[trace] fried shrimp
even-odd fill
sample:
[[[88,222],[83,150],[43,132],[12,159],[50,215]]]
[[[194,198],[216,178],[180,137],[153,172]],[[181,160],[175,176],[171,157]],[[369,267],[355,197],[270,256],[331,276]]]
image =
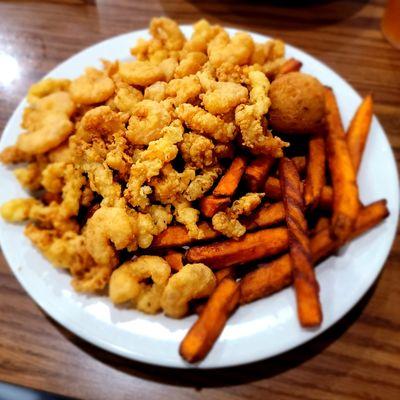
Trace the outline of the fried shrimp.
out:
[[[183,139],[180,145],[180,150],[183,158],[186,163],[194,167],[203,169],[212,165],[216,162],[216,157],[214,153],[214,149],[215,147],[213,143],[210,139],[198,134],[194,133],[186,133],[183,135]]]
[[[153,315],[161,309],[161,297],[171,272],[170,266],[163,258],[155,256],[141,256],[133,261],[129,261],[123,264],[111,274],[109,289],[109,295],[114,305],[131,301],[134,307],[142,311]],[[146,283],[150,279],[152,283]]]
[[[171,123],[171,117],[168,111],[162,104],[152,100],[144,100],[133,105],[132,114],[129,121],[129,125],[126,134],[128,139],[132,144],[141,145],[149,144],[150,142],[160,138],[162,129]]]
[[[101,265],[108,265],[115,266],[118,262],[117,250],[129,247],[135,248],[136,244],[137,224],[137,218],[127,212],[124,208],[112,207],[107,207],[103,206],[97,210],[87,222],[84,232],[87,250],[96,262]]]
[[[100,103],[105,101],[111,97],[114,94],[115,88],[114,82],[105,73],[94,68],[86,68],[85,74],[72,81],[69,89],[72,99],[78,104],[88,105]]]
[[[119,65],[119,75],[121,76],[122,80],[131,85],[136,85],[144,87],[152,84],[156,82],[164,79],[164,74],[162,68],[147,61],[131,61],[129,62],[121,62]]]
[[[174,318],[181,318],[187,314],[189,309],[189,301],[209,296],[215,288],[216,284],[216,278],[210,268],[203,264],[186,264],[183,268],[169,278],[161,299],[161,306],[165,314]]]

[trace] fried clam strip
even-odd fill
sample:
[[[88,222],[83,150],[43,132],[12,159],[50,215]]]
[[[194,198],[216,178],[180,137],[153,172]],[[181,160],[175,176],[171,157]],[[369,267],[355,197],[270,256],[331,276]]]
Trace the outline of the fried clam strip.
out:
[[[371,95],[368,95],[362,102],[352,120],[346,136],[346,140],[352,162],[355,170],[358,171],[361,161],[371,124],[372,118],[373,99]]]
[[[271,205],[265,205],[251,216],[246,218],[243,223],[247,230],[252,230],[278,224],[284,220],[285,215],[283,203],[279,202]],[[175,226],[170,226],[160,234],[154,237],[151,247],[154,248],[164,248],[181,247],[197,241],[190,236],[187,229],[182,225],[177,225]],[[201,222],[198,226],[200,231],[202,232],[202,240],[211,240],[221,236],[221,234],[213,229],[209,223],[205,222]]]
[[[314,273],[307,223],[304,213],[304,205],[299,175],[293,162],[287,158],[282,158],[279,167],[279,172],[287,225],[289,233],[289,252],[292,262],[292,267],[294,283],[296,294],[298,315],[301,325],[305,327],[311,327],[320,325],[322,321],[322,314],[321,305],[319,299],[319,286]]]
[[[305,205],[313,209],[318,205],[323,187],[324,187],[326,182],[325,171],[326,166],[325,143],[325,139],[321,136],[315,136],[310,139],[309,144],[309,154],[307,168],[307,172],[304,187],[304,197]]]
[[[243,145],[249,148],[255,154],[266,154],[275,157],[280,157],[283,155],[282,148],[289,145],[277,137],[273,137],[271,133],[263,128],[263,119],[269,108],[271,103],[268,94],[270,84],[265,74],[259,71],[251,71],[248,76],[251,85],[250,98],[250,104],[236,106],[235,112],[235,119],[236,125],[240,127],[242,137]]]
[[[326,135],[328,161],[329,169],[332,177],[333,191],[333,202],[332,231],[335,236],[343,241],[349,236],[356,220],[360,205],[358,193],[358,188],[356,180],[356,175],[347,145],[344,131],[335,97],[331,89],[326,88],[325,95],[327,130],[327,137]]]
[[[240,283],[228,278],[224,278],[219,284],[208,300],[198,319],[186,335],[181,343],[179,351],[182,357],[187,361],[191,363],[202,360],[206,356],[213,346],[223,329],[229,317],[239,304],[240,296]]]
[[[293,283],[292,266],[292,261],[289,254],[285,254],[271,262],[262,265],[257,269],[246,274],[241,282],[241,304],[248,303],[276,292]],[[379,200],[361,209],[357,218],[354,228],[348,240],[350,240],[362,234],[371,228],[377,225],[385,219],[389,214],[386,204],[386,200]],[[314,264],[332,255],[341,247],[342,243],[338,240],[333,239],[330,235],[330,228],[326,227],[318,232],[311,238],[310,245]]]
[[[186,258],[189,262],[198,263],[203,263],[216,270],[232,266],[241,265],[270,256],[276,255],[284,251],[288,248],[288,233],[287,228],[279,227],[277,228],[264,229],[253,233],[248,233],[237,239],[233,239],[190,248],[186,253]]]
[[[269,177],[266,182],[264,188],[265,193],[267,199],[277,200],[281,200],[282,196],[281,191],[279,179],[273,177]],[[332,187],[328,186],[324,186],[321,191],[319,202],[319,207],[324,210],[331,210],[332,208],[333,196],[333,192]]]

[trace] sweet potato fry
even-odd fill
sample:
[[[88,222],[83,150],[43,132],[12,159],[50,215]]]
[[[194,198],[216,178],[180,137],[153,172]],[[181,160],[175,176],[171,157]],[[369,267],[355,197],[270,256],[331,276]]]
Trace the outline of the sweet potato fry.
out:
[[[321,325],[322,320],[322,314],[321,305],[319,299],[319,287],[314,272],[311,253],[307,222],[304,213],[304,204],[299,175],[293,161],[287,158],[281,158],[279,166],[279,173],[284,206],[286,215],[286,221],[289,233],[289,253],[292,260],[293,277],[296,295],[299,320],[302,326],[309,327]]]
[[[296,156],[291,159],[295,165],[297,170],[298,170],[299,175],[303,175],[304,171],[305,172],[307,164],[306,159],[306,157],[302,156]]]
[[[170,226],[160,234],[154,237],[151,247],[154,248],[163,248],[180,247],[188,244],[197,240],[191,238],[188,233],[187,229],[182,225],[178,225],[174,226]],[[221,235],[213,229],[207,222],[203,222],[199,224],[200,230],[204,233],[203,240],[210,240]]]
[[[275,225],[284,221],[285,215],[284,207],[282,202],[278,202],[270,205],[266,205],[262,207],[252,215],[245,220],[244,224],[247,230],[254,229],[258,227],[265,227]]]
[[[180,252],[175,250],[168,250],[166,255],[163,257],[174,271],[179,271],[183,266],[183,253]]]
[[[240,297],[240,284],[229,278],[224,278],[216,289],[207,302],[198,319],[186,335],[181,343],[179,351],[182,357],[188,362],[193,363],[202,360],[208,353],[221,333],[229,317],[238,305]]]
[[[302,66],[302,62],[299,61],[299,60],[292,58],[290,58],[281,66],[279,70],[279,74],[286,74],[291,72],[295,72],[300,70]]]
[[[355,171],[358,171],[360,165],[366,142],[370,129],[372,118],[373,100],[371,95],[368,95],[362,102],[354,116],[350,124],[346,137],[347,144],[350,155]]]
[[[330,221],[329,217],[324,216],[320,216],[322,217],[319,217],[313,229],[313,234],[315,234],[319,232],[324,229],[326,229],[330,227]]]
[[[246,227],[247,230],[254,230],[258,228],[265,228],[269,226],[276,225],[284,220],[284,215],[283,204],[279,202],[272,205],[265,204],[254,214],[244,219],[243,223]],[[170,226],[160,234],[154,237],[151,247],[154,248],[165,248],[180,247],[198,241],[195,239],[190,238],[188,231],[183,225],[177,225],[175,226]],[[207,222],[203,222],[198,225],[204,234],[203,240],[210,240],[221,236],[221,234],[213,229]]]
[[[327,113],[326,117],[327,125],[327,137],[326,135],[328,163],[332,178],[333,190],[333,202],[332,231],[335,236],[344,242],[350,234],[356,220],[360,206],[355,172],[347,146],[346,140],[338,108],[335,97],[331,89],[326,88],[325,93],[325,100]]]
[[[212,218],[217,212],[222,210],[225,208],[229,205],[231,201],[229,197],[217,197],[213,195],[203,197],[200,201],[200,210],[202,214],[203,215],[208,218]]]
[[[278,254],[286,250],[288,246],[288,232],[286,228],[279,227],[261,230],[253,233],[247,233],[238,240],[232,239],[200,246],[196,246],[189,249],[186,254],[186,260],[191,263],[203,263],[216,270],[232,266],[245,264],[255,260]]]
[[[326,166],[325,143],[323,136],[315,136],[309,140],[309,154],[308,159],[307,172],[304,187],[304,198],[306,207],[311,207],[313,210],[318,205],[321,193],[326,181],[325,170]]]
[[[267,296],[271,294],[279,291],[292,284],[293,280],[292,275],[292,263],[289,254],[285,254],[270,262],[271,263],[262,264],[256,269],[246,274],[241,281],[241,304],[248,303]]]
[[[244,174],[244,180],[248,188],[252,192],[257,192],[261,190],[270,171],[276,159],[273,157],[265,155],[257,157],[246,167]]]
[[[281,200],[282,198],[279,179],[273,177],[269,177],[266,181],[264,188],[264,190],[268,199],[277,200]],[[332,187],[328,186],[324,186],[322,189],[319,202],[319,207],[324,210],[331,210],[332,206],[333,198],[333,192]]]
[[[222,177],[213,191],[213,195],[218,196],[232,196],[236,190],[238,186],[242,176],[245,170],[247,161],[244,156],[237,156],[232,162],[229,168],[226,172]]]
[[[227,268],[221,269],[215,272],[215,276],[217,280],[218,284],[219,283],[225,278],[233,278],[235,274],[235,267],[229,267]]]
[[[353,229],[348,238],[350,240],[360,235],[371,228],[375,226],[386,218],[389,214],[386,204],[386,200],[380,200],[360,209],[358,216]],[[330,229],[324,229],[317,233],[311,240],[311,250],[313,255],[313,259],[315,263],[329,256],[339,249],[341,245],[341,240],[335,240],[330,234]]]
[[[292,283],[292,264],[291,259],[287,253],[270,262],[262,265],[257,269],[250,272],[243,277],[241,281],[241,303],[247,303],[269,295],[281,290]],[[369,205],[361,209],[357,218],[354,230],[351,235],[351,238],[355,238],[381,222],[389,215],[385,200],[380,200]],[[341,245],[340,241],[332,239],[329,228],[324,228],[310,239],[310,245],[314,263],[315,263],[335,253]]]

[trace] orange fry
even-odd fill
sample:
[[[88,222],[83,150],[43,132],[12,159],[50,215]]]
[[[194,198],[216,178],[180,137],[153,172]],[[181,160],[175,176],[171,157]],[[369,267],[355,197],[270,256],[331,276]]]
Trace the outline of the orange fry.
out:
[[[325,172],[326,163],[325,146],[325,142],[323,136],[317,136],[310,139],[309,144],[309,153],[307,169],[307,173],[304,186],[304,195],[305,205],[314,209],[318,204],[320,199],[321,193],[326,181]]]
[[[189,249],[186,254],[186,260],[191,263],[203,263],[216,270],[232,266],[241,265],[270,256],[278,254],[286,250],[288,246],[288,232],[286,228],[279,227],[261,230],[257,232],[244,234],[239,240],[232,239],[200,246],[196,246]]]
[[[313,229],[313,233],[315,234],[322,230],[330,227],[330,221],[329,217],[328,217],[323,216],[319,217],[315,226]]]
[[[222,210],[227,207],[230,203],[230,198],[228,197],[217,197],[213,195],[203,197],[200,201],[200,210],[202,214],[203,215],[208,218],[212,218],[217,212]]]
[[[229,168],[226,172],[222,177],[213,191],[213,195],[218,196],[232,196],[235,192],[238,186],[242,176],[245,170],[247,161],[244,156],[237,156],[232,162]]]
[[[299,320],[302,326],[309,327],[321,325],[322,320],[322,314],[321,305],[319,299],[319,287],[314,272],[308,234],[308,228],[306,219],[304,215],[304,204],[299,174],[293,162],[287,158],[281,158],[279,166],[279,173],[284,204],[286,215],[286,221],[289,233],[289,253],[292,260],[293,274]]]
[[[282,198],[280,184],[279,179],[273,177],[269,177],[265,183],[264,190],[268,199],[277,200],[281,200]],[[326,210],[331,210],[332,206],[333,196],[333,192],[331,186],[324,186],[322,189],[319,204],[319,208]]]
[[[183,266],[183,253],[173,250],[168,250],[166,255],[163,257],[174,271],[179,271]]]
[[[227,268],[221,269],[215,272],[215,276],[216,278],[218,283],[219,283],[225,278],[232,278],[233,280],[235,273],[235,268],[233,267],[229,267]]]
[[[252,192],[257,192],[261,190],[270,171],[276,159],[273,157],[266,155],[262,155],[255,158],[246,168],[244,174],[244,181],[246,182],[248,189]]]
[[[154,248],[161,248],[180,247],[188,244],[197,240],[190,237],[188,232],[186,228],[182,225],[178,225],[174,226],[170,226],[160,234],[154,237],[151,247]],[[204,234],[203,240],[210,240],[221,235],[211,227],[211,225],[206,222],[203,222],[199,224],[200,231]]]
[[[207,302],[198,319],[186,335],[181,343],[179,351],[182,357],[187,361],[191,363],[202,360],[208,353],[211,349],[222,331],[229,317],[236,308],[239,302],[240,296],[240,284],[229,278],[225,278],[220,283]]]
[[[299,175],[301,175],[305,172],[307,163],[306,161],[306,157],[302,156],[296,156],[291,159],[295,165],[297,170],[298,170]]]
[[[290,58],[281,66],[279,70],[279,74],[286,74],[291,72],[295,72],[300,70],[302,66],[302,62],[299,61],[299,60],[292,58]]]
[[[241,281],[241,303],[247,303],[269,295],[279,291],[292,283],[292,263],[289,254],[285,254],[273,261],[266,264],[262,264],[259,268],[250,272],[243,277]],[[389,215],[386,205],[386,200],[380,200],[369,205],[361,209],[357,218],[355,229],[352,233],[351,238],[355,238],[381,222]],[[310,243],[314,263],[315,263],[333,254],[339,249],[341,245],[340,241],[332,239],[329,228],[325,228],[318,232],[311,238]]]
[[[254,214],[246,218],[243,222],[247,230],[254,230],[258,228],[265,228],[269,226],[276,225],[284,220],[284,215],[283,204],[281,202],[271,205],[265,204]],[[197,240],[190,237],[186,228],[182,225],[177,225],[175,226],[170,226],[160,234],[154,237],[151,247],[154,248],[162,248],[181,247],[197,241]],[[202,240],[209,240],[221,236],[221,234],[213,229],[206,221],[199,224],[199,229],[203,232],[204,236]]]
[[[373,100],[371,95],[368,95],[362,102],[354,116],[350,124],[346,137],[347,145],[353,164],[355,171],[358,171],[360,165],[366,142],[370,129],[372,118]]]
[[[336,237],[344,242],[350,234],[356,220],[360,206],[355,172],[349,152],[338,108],[335,97],[331,89],[326,88],[325,93],[325,100],[327,113],[326,117],[327,125],[327,138],[326,136],[328,163],[332,178],[333,190],[333,204],[332,231]]]
[[[282,202],[278,202],[270,205],[266,205],[262,207],[256,212],[254,214],[247,218],[244,224],[247,230],[254,229],[258,227],[265,227],[275,225],[284,221],[285,215],[284,207]]]

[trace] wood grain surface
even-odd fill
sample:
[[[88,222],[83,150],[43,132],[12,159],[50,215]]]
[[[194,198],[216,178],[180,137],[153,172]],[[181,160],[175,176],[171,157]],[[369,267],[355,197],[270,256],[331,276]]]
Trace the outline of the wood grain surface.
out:
[[[26,294],[11,273],[4,258],[0,258],[0,380],[69,396],[88,399],[227,399],[400,399],[400,242],[398,236],[384,270],[377,283],[362,300],[342,321],[310,343],[276,358],[236,368],[210,371],[186,371],[154,367],[125,360],[93,347],[68,332],[46,316]],[[114,35],[147,26],[151,16],[167,15],[183,23],[190,23],[202,17],[221,24],[255,31],[279,37],[321,59],[345,78],[363,95],[373,91],[376,104],[375,110],[389,137],[399,163],[400,153],[400,54],[385,41],[379,28],[385,1],[302,1],[303,6],[294,6],[284,1],[216,0],[94,1],[67,0],[63,1],[0,1],[0,54],[13,56],[20,66],[15,81],[4,83],[0,78],[0,131],[29,86],[64,59],[92,44]]]

